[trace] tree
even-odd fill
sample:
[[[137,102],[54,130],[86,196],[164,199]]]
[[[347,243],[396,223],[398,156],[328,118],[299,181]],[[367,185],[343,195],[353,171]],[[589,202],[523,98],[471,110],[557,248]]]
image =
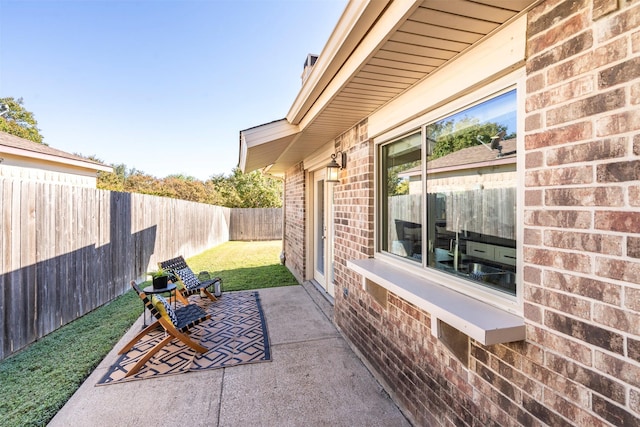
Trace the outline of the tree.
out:
[[[167,197],[175,198],[203,203],[215,204],[215,191],[211,184],[207,185],[201,181],[191,177],[180,175],[174,175],[163,178],[159,195]]]
[[[98,172],[96,188],[113,191],[139,193],[179,199],[211,204],[220,204],[213,184],[209,181],[203,182],[191,176],[179,175],[174,175],[159,179],[136,169],[128,169],[125,164],[111,164],[115,172]],[[89,156],[88,159],[102,163],[96,156]]]
[[[280,180],[268,176],[258,171],[254,171],[250,173],[244,173],[238,168],[234,168],[229,178],[222,175],[212,176],[211,181],[220,198],[220,205],[227,207],[250,208],[267,207],[282,207],[282,201],[283,185]]]
[[[127,169],[125,164],[111,164],[115,172],[108,172],[98,171],[97,178],[97,188],[107,190],[123,192],[124,190],[127,173]],[[102,162],[94,158],[93,160]]]
[[[0,131],[6,132],[16,136],[46,145],[43,141],[43,137],[40,133],[40,129],[37,128],[37,122],[32,113],[23,108],[23,98],[18,98],[17,100],[12,97],[6,98],[0,98],[0,112],[6,109],[0,116]]]
[[[458,121],[450,120],[436,123],[428,126],[427,135],[429,141],[436,141],[432,152],[431,160],[438,158],[459,150],[481,144],[477,139],[479,135],[487,144],[491,139],[491,137],[502,131],[507,131],[506,126],[493,122],[489,122],[481,124],[477,118],[470,118],[466,116]],[[509,136],[504,139],[510,139],[513,136]]]
[[[153,195],[161,195],[159,181],[156,177],[146,174],[141,171],[137,171],[133,170],[132,173],[127,176],[124,187],[124,191],[129,192],[139,193]]]
[[[400,178],[398,174],[414,168],[421,164],[421,160],[417,160],[406,163],[402,163],[391,167],[387,169],[387,195],[392,196],[405,195],[409,194],[409,178]]]
[[[160,179],[135,169],[129,169],[123,164],[112,164],[114,172],[98,172],[97,183],[97,188],[105,190],[146,194],[173,198],[228,207],[254,208],[259,207],[282,207],[282,201],[283,183],[279,180],[265,175],[258,171],[246,174],[235,168],[230,176],[216,175],[204,182],[193,177],[179,174]],[[102,163],[96,156],[87,156],[88,159]]]

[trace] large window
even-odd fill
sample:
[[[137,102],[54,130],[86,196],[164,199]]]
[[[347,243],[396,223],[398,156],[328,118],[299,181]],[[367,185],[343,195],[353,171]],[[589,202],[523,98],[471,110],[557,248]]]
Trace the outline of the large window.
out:
[[[427,124],[418,132],[380,146],[381,179],[380,184],[380,250],[398,256],[411,259],[428,269],[435,269],[453,276],[465,283],[512,295],[516,294],[516,109],[516,90],[510,90]]]

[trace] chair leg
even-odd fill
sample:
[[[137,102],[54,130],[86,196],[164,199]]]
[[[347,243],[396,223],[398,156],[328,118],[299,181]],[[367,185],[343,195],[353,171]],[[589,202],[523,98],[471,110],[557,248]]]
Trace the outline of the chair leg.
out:
[[[203,354],[210,350],[209,349],[199,344],[194,341],[186,334],[182,333],[175,329],[167,332],[197,352]]]
[[[125,376],[125,378],[135,374],[145,365],[148,360],[166,345],[175,337],[168,335],[167,336],[146,353],[129,371]]]
[[[180,301],[183,305],[189,305],[189,301],[187,297],[179,290],[176,290],[175,296],[179,302]]]
[[[182,342],[184,344],[198,352],[202,354],[207,352],[208,349],[192,340],[187,333],[181,332],[175,328],[175,326],[164,318],[158,320],[163,327],[166,333]]]
[[[217,299],[211,292],[206,289],[202,289],[202,292],[212,301],[217,301]]]
[[[160,322],[156,320],[140,332],[123,347],[117,354],[124,354],[129,350],[144,336],[154,329],[160,326]]]

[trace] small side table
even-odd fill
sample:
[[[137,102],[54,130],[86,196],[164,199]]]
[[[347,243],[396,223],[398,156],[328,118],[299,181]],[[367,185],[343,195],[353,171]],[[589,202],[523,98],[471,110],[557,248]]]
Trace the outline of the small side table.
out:
[[[174,311],[176,308],[176,300],[175,293],[177,286],[173,283],[169,283],[166,288],[155,288],[152,286],[145,287],[143,290],[144,294],[151,295],[158,294],[169,293],[169,303],[173,298]],[[143,309],[145,311],[143,319],[143,328],[147,326],[146,323],[146,311],[144,306]]]

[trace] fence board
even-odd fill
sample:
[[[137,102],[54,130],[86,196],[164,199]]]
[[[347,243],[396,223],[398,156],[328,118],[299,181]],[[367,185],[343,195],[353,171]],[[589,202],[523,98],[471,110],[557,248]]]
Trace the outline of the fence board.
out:
[[[19,182],[14,182],[12,186],[11,195],[11,211],[10,241],[11,251],[9,261],[10,266],[13,270],[9,277],[9,286],[10,294],[7,298],[8,301],[7,310],[12,326],[9,331],[10,340],[10,348],[14,351],[22,347],[26,341],[27,330],[26,329],[26,297],[22,283],[22,270],[18,268],[20,265],[20,238],[22,231],[20,217],[21,213],[20,200],[21,188]]]
[[[49,211],[56,212],[57,206],[54,196],[52,198],[52,191],[50,183],[39,186],[37,199],[49,201],[47,205],[49,209],[36,209],[37,235],[37,254],[36,258],[39,260],[51,260],[55,255],[54,235],[55,231],[55,216],[51,215]],[[56,326],[54,310],[47,310],[42,308],[45,303],[55,299],[55,286],[53,286],[51,278],[57,275],[56,263],[49,261],[45,261],[37,263],[37,274],[35,286],[37,291],[38,318],[38,330],[42,334],[46,334],[54,330]]]
[[[7,271],[5,256],[6,251],[5,247],[6,243],[6,228],[10,221],[6,218],[7,212],[7,203],[5,199],[5,194],[6,182],[0,178],[0,271]],[[4,274],[0,274],[0,360],[2,357],[2,349],[5,348],[6,335],[6,330],[5,326],[6,322],[5,305],[5,291],[7,288],[5,285],[6,280]]]
[[[24,341],[21,340],[21,344],[31,342],[36,339],[37,315],[36,306],[36,296],[35,287],[27,285],[34,282],[36,278],[36,239],[35,216],[35,203],[36,199],[35,194],[36,188],[34,182],[24,182],[21,187],[20,202],[21,207],[20,218],[21,223],[20,244],[20,262],[23,266],[22,271],[23,280],[20,283],[24,297],[25,302],[23,306],[27,322],[25,326],[25,332]]]
[[[282,217],[283,213],[281,208],[260,208],[256,209],[242,208],[235,208],[231,210],[230,222],[234,225],[231,228],[230,240],[243,240],[247,241],[270,240],[277,240],[282,239]]]

